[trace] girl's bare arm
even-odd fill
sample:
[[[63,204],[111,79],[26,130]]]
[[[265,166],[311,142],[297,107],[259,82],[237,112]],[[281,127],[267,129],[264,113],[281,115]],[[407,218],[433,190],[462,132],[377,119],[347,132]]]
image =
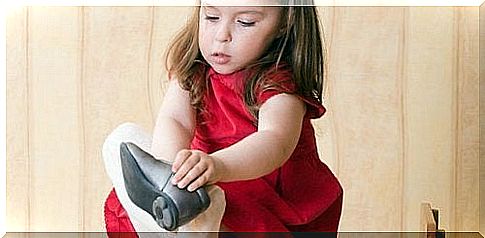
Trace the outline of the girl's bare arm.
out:
[[[188,186],[188,190],[192,191],[206,183],[211,184],[219,181],[228,182],[233,181],[254,179],[268,174],[283,164],[290,157],[298,142],[301,130],[303,117],[306,110],[304,103],[295,96],[285,94],[281,94],[272,97],[260,107],[258,127],[258,131],[250,135],[229,147],[220,150],[211,154],[207,154],[201,151],[183,149],[178,152],[172,168],[176,173],[171,182],[182,188]]]
[[[262,105],[259,112],[258,131],[231,146],[211,154],[212,157],[219,159],[223,164],[224,172],[220,177],[220,181],[230,181],[254,179],[270,173],[271,172],[282,165],[290,157],[298,142],[302,126],[303,117],[306,110],[304,103],[295,96],[286,94],[281,94],[272,97]]]
[[[195,111],[190,104],[189,92],[182,89],[176,80],[170,80],[169,85],[159,112],[153,134],[153,138],[151,150],[155,157],[169,161],[173,161],[176,155],[180,150],[189,148],[194,134],[195,126]]]

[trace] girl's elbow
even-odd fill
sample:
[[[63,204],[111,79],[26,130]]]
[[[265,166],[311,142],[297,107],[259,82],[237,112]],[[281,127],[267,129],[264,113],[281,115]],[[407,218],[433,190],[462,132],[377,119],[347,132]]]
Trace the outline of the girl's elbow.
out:
[[[282,142],[281,146],[282,156],[284,157],[284,161],[283,163],[290,158],[297,146],[299,140],[300,134],[301,133],[295,133],[295,135],[287,135],[280,141]]]
[[[281,150],[280,149],[281,153],[279,157],[279,159],[278,168],[284,165],[290,158],[293,154],[294,151],[296,147],[296,144],[291,143],[287,143],[287,144],[282,145]]]

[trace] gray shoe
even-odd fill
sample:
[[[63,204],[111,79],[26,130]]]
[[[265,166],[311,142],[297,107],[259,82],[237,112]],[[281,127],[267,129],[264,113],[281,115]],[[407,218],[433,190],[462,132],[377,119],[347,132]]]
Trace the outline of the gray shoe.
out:
[[[156,221],[159,226],[169,231],[173,231],[182,225],[186,224],[209,207],[210,200],[204,186],[190,193],[187,189],[181,189],[171,183],[170,181],[174,174],[171,170],[172,165],[157,159],[131,142],[120,144],[120,153],[122,170],[127,193],[131,201],[139,207],[150,214]]]

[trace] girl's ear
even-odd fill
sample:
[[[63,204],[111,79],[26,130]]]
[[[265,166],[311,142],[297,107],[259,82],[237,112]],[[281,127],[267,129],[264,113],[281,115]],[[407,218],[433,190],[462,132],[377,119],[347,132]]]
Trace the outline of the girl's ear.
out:
[[[285,35],[287,31],[288,24],[287,23],[283,23],[279,28],[278,33],[276,38],[279,38]]]
[[[277,35],[277,38],[284,36],[287,32],[291,26],[290,22],[289,21],[288,11],[291,11],[288,9],[284,9],[286,10],[281,13],[284,15],[282,15],[280,20],[279,27]]]

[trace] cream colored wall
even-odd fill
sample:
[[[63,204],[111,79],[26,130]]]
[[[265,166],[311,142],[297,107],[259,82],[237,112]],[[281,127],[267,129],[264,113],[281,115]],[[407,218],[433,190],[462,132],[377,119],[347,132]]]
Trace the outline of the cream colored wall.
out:
[[[478,224],[478,84],[478,8],[441,7],[413,8],[382,8],[328,8],[326,20],[329,47],[330,81],[327,104],[331,112],[321,122],[321,130],[327,134],[321,138],[323,158],[330,163],[342,181],[347,192],[344,204],[344,214],[341,227],[346,230],[416,230],[419,225],[419,206],[422,201],[428,201],[442,210],[441,226],[449,230],[478,230]]]
[[[479,12],[479,31],[480,37],[479,41],[481,46],[479,50],[480,74],[480,82],[479,87],[481,92],[479,101],[480,107],[479,111],[480,119],[480,136],[485,135],[485,96],[483,92],[485,92],[485,27],[485,4],[481,4]],[[485,237],[485,141],[482,139],[479,146],[480,156],[480,190],[480,195],[479,210],[480,215],[479,219],[480,223],[480,233]]]
[[[321,11],[328,47],[329,77],[325,100],[328,113],[321,119],[314,121],[317,131],[320,155],[342,182],[345,192],[341,231],[360,231],[419,230],[420,203],[427,200],[441,210],[441,226],[447,230],[474,231],[479,230],[479,188],[478,29],[479,7],[337,7],[322,7]],[[132,121],[151,131],[164,91],[167,79],[162,66],[162,54],[169,40],[187,17],[191,9],[180,7],[31,7],[16,10],[7,17],[7,231],[103,231],[103,202],[111,186],[101,161],[101,148],[104,138],[121,122]]]

